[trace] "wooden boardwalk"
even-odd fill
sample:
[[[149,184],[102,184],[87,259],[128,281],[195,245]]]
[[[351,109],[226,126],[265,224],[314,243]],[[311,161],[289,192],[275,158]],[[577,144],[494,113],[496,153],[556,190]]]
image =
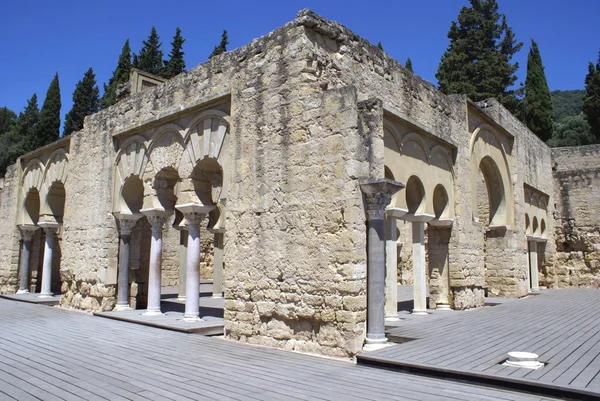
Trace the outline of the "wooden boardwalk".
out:
[[[495,378],[510,382],[566,389],[600,396],[600,317],[597,310],[600,305],[600,290],[588,289],[563,289],[545,291],[540,295],[498,305],[467,311],[451,313],[443,318],[428,320],[429,316],[412,317],[390,329],[388,337],[397,340],[416,339],[395,346],[367,354],[359,355],[359,362],[386,364],[390,366],[414,368],[418,371],[430,369],[446,372],[465,373],[465,377]],[[508,367],[501,365],[510,351],[536,352],[547,365],[537,370]]]
[[[289,399],[324,400],[541,400],[540,396],[394,372],[356,365],[346,362],[245,345],[217,338],[176,332],[100,318],[83,313],[0,299],[0,399],[33,400],[199,400],[222,399],[253,400],[285,400]]]

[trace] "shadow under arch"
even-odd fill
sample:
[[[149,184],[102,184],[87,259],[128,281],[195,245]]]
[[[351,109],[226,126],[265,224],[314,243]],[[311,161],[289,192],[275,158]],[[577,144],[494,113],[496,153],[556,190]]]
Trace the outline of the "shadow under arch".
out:
[[[409,214],[416,214],[424,212],[426,200],[425,191],[423,184],[417,176],[414,175],[408,178],[404,192],[405,192],[407,208]]]

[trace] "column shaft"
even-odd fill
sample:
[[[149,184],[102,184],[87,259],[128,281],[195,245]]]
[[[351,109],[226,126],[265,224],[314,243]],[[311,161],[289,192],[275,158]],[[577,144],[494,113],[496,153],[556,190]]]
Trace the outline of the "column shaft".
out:
[[[148,315],[152,315],[161,314],[161,290],[162,256],[162,227],[156,227],[153,223],[152,228],[152,233],[151,250],[149,271],[148,284],[148,296],[147,311],[143,314]]]
[[[178,293],[178,300],[185,300],[186,296],[186,276],[188,239],[189,234],[187,230],[181,230],[180,233],[181,236],[180,240],[179,263]]]
[[[367,286],[367,340],[386,340],[385,333],[384,290],[385,292],[385,255],[383,213],[381,218],[370,218],[367,223],[368,231],[368,238],[367,257],[368,263]]]
[[[393,217],[386,217],[386,255],[385,304],[385,318],[391,320],[398,320],[397,301],[398,303],[397,293],[398,290],[397,285],[397,219]]]
[[[199,266],[200,262],[200,234],[199,221],[196,225],[190,224],[189,226],[188,247],[186,273],[186,293],[184,319],[185,320],[191,321],[199,319],[199,296],[200,274]]]
[[[118,282],[118,292],[117,309],[129,309],[129,271],[130,249],[130,244],[131,234],[127,233],[128,234],[121,233],[119,249],[119,259]]]
[[[53,252],[56,234],[54,229],[44,229],[45,233],[45,244],[43,264],[42,272],[41,287],[41,291],[39,297],[44,298],[53,296],[51,289],[52,272]]]
[[[412,222],[413,262],[413,271],[414,305],[413,314],[426,314],[427,308],[426,302],[427,292],[425,255],[424,236],[424,222]]]
[[[539,292],[539,281],[538,264],[537,245],[537,241],[529,241],[529,250],[530,266],[531,288],[531,293],[535,293]]]
[[[222,280],[223,272],[224,240],[224,233],[220,232],[214,232],[214,252],[213,275],[213,298],[222,298],[223,294]]]
[[[30,257],[32,241],[32,237],[24,237],[22,251],[21,255],[20,274],[20,278],[18,294],[25,293],[29,293],[30,264]]]

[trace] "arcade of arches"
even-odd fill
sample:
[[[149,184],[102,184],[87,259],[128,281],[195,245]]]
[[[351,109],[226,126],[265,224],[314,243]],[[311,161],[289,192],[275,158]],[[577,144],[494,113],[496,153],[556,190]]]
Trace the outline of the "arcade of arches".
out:
[[[413,284],[411,312],[425,319],[432,309],[465,309],[483,306],[487,297],[523,297],[551,283],[555,249],[556,204],[575,214],[581,207],[565,201],[565,191],[575,185],[566,174],[559,190],[552,172],[553,152],[495,100],[475,104],[463,96],[446,96],[341,25],[326,20],[309,11],[302,11],[295,21],[243,47],[218,56],[162,84],[132,94],[106,110],[87,117],[82,130],[19,158],[0,182],[0,292],[60,297],[61,307],[93,311],[140,309],[143,318],[161,313],[161,291],[172,286],[185,304],[184,321],[203,319],[199,301],[201,280],[212,280],[214,297],[224,297],[223,324],[228,339],[332,356],[351,357],[364,348],[376,348],[385,342],[385,321],[398,319],[397,284]],[[565,235],[560,249],[569,249]]]

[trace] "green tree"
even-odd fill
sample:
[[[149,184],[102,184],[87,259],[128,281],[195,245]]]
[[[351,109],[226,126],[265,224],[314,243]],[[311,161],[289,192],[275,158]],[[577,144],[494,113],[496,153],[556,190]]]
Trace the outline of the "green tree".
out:
[[[11,110],[3,106],[0,110],[0,176],[4,175],[7,167],[10,163],[10,158],[9,149],[12,143],[15,134],[14,132],[17,122],[17,115]]]
[[[128,82],[132,65],[131,58],[131,49],[129,44],[129,40],[128,38],[122,48],[122,51],[119,57],[117,66],[113,73],[112,77],[109,80],[108,84],[104,84],[104,93],[101,102],[101,107],[104,109],[116,103],[117,99],[117,89],[119,85],[124,84]]]
[[[600,53],[596,66],[590,62],[588,68],[588,73],[585,79],[585,87],[586,93],[583,100],[583,111],[585,114],[586,119],[590,127],[591,133],[595,139],[595,143],[600,143]]]
[[[582,114],[578,116],[568,116],[562,119],[560,123],[555,124],[553,136],[548,143],[552,147],[575,146],[587,145],[594,143],[594,138],[590,132],[590,127]]]
[[[531,47],[528,56],[527,69],[527,73],[524,90],[525,95],[522,102],[522,120],[529,128],[533,132],[543,141],[547,141],[552,137],[553,125],[553,105],[540,53],[536,43],[532,38]]]
[[[550,93],[552,100],[554,112],[554,116],[553,118],[555,122],[560,122],[564,117],[571,116],[576,116],[582,113],[583,107],[583,99],[585,95],[585,90],[555,90]]]
[[[221,38],[219,45],[215,46],[213,51],[209,57],[209,59],[213,57],[226,52],[227,50],[227,45],[229,44],[227,30],[223,30]]]
[[[85,117],[98,111],[100,107],[99,92],[96,82],[95,75],[91,66],[86,72],[81,80],[77,84],[72,98],[73,100],[73,106],[66,116],[64,130],[64,135],[68,135],[75,131],[81,130],[83,127]]]
[[[182,49],[183,44],[185,40],[181,35],[181,30],[177,26],[175,35],[171,44],[172,45],[172,49],[169,55],[169,61],[165,60],[165,66],[163,72],[163,76],[168,79],[169,79],[179,74],[184,71],[186,67],[184,59],[184,53]]]
[[[49,87],[41,110],[39,115],[38,128],[38,134],[36,135],[37,143],[36,148],[58,140],[60,133],[60,118],[61,102],[58,73],[56,73]]]
[[[414,73],[412,65],[412,61],[411,61],[410,57],[408,57],[405,63],[405,68],[412,73]]]
[[[11,110],[6,107],[2,107],[0,110],[0,136],[6,133],[11,129],[12,129],[15,124],[17,120],[17,115]]]
[[[381,41],[378,41],[377,47],[381,50],[383,51],[384,49]]]
[[[488,98],[495,97],[507,108],[514,113],[518,108],[517,94],[515,90],[510,89],[517,79],[515,73],[518,68],[518,63],[511,64],[512,56],[521,49],[522,43],[517,43],[512,29],[508,26],[505,15],[498,12],[498,5],[496,0],[470,0],[470,7],[463,7],[458,16],[458,21],[453,21],[448,36],[450,43],[448,48],[442,58],[436,74],[440,90],[447,94],[465,94],[474,101],[480,101]]]
[[[161,49],[161,43],[155,27],[153,26],[150,34],[147,40],[142,42],[142,47],[138,55],[134,59],[134,67],[149,73],[157,75],[161,75],[163,66],[163,53]]]

